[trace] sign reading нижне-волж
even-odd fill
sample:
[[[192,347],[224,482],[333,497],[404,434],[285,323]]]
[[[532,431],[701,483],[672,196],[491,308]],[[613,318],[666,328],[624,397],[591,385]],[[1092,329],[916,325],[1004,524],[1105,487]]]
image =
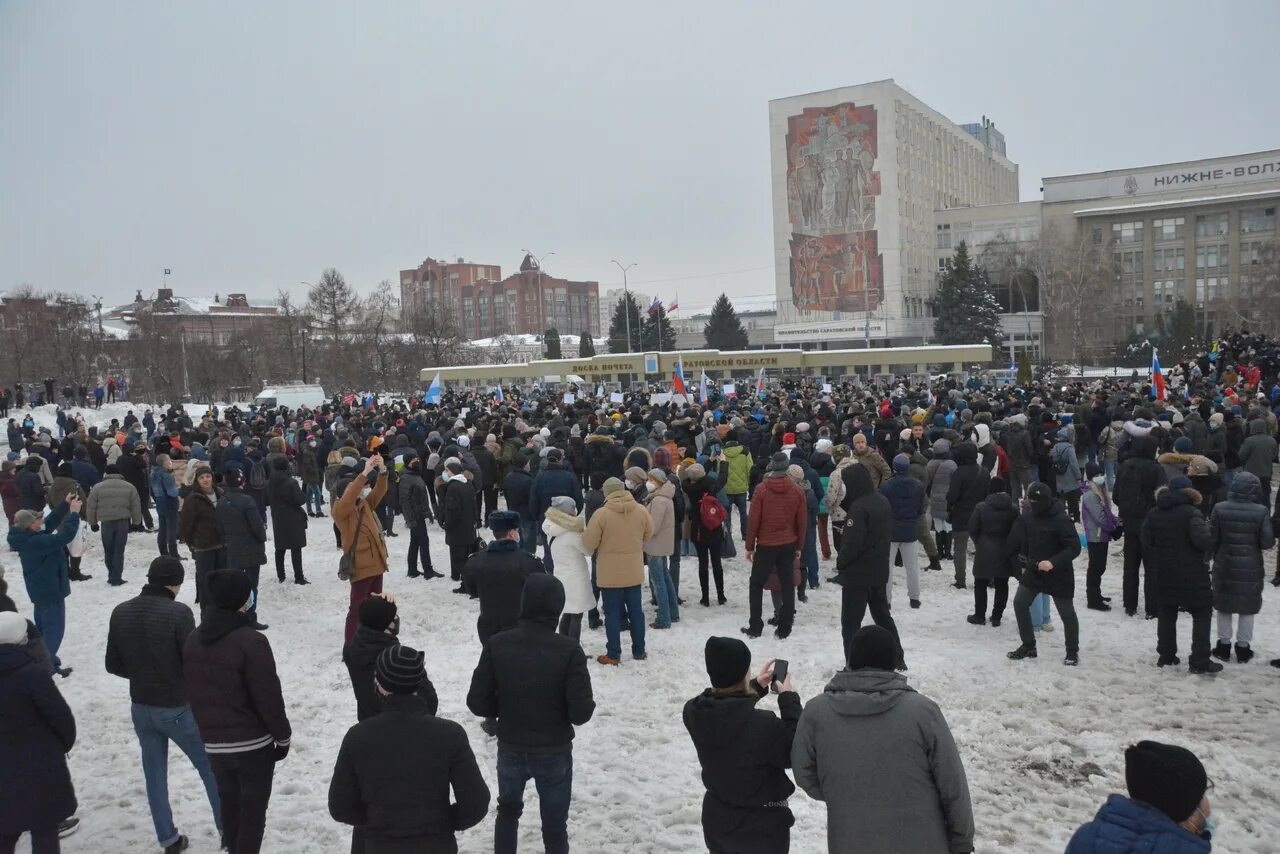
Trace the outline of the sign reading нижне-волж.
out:
[[[1280,152],[1272,151],[1244,157],[1199,161],[1185,164],[1160,166],[1131,170],[1118,170],[1099,174],[1044,179],[1044,199],[1045,203],[1102,198],[1140,197],[1148,194],[1246,184],[1266,180],[1280,180]]]

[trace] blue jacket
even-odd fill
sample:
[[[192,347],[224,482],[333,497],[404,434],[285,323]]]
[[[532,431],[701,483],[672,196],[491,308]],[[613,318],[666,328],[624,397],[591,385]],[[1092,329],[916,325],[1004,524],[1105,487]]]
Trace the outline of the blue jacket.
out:
[[[925,511],[925,495],[923,485],[907,473],[897,473],[881,486],[880,492],[889,501],[893,521],[890,542],[912,543],[917,541],[917,521]]]
[[[149,479],[149,485],[152,496],[158,500],[164,497],[176,500],[180,494],[172,473],[158,465],[154,465],[150,468]]]
[[[101,475],[93,464],[83,459],[76,458],[71,461],[72,476],[79,484],[86,494],[101,480]]]
[[[528,471],[522,468],[511,471],[507,476],[504,482],[504,489],[508,509],[520,514],[523,521],[531,521],[525,518],[530,516],[530,499],[534,480]]]
[[[8,535],[8,543],[11,549],[19,554],[26,590],[33,605],[50,605],[59,603],[70,594],[68,563],[64,547],[75,537],[80,521],[78,514],[69,514],[67,504],[61,501],[46,518],[44,530],[40,532],[10,528]]]
[[[1211,851],[1211,844],[1208,839],[1193,834],[1177,825],[1166,815],[1153,807],[1114,793],[1099,810],[1094,819],[1077,830],[1068,844],[1065,854],[1200,854]]]
[[[579,512],[583,509],[583,496],[579,479],[567,464],[544,462],[533,482],[529,499],[530,509],[535,520],[543,519],[553,497],[558,496],[572,497]]]

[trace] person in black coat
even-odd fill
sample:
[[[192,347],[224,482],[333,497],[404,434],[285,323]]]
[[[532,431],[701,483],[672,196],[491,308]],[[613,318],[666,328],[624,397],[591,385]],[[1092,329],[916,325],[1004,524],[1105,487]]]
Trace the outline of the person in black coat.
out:
[[[440,490],[441,522],[445,532],[445,541],[449,550],[452,581],[462,582],[463,568],[476,540],[475,510],[476,502],[476,493],[470,482],[464,476],[462,463],[456,458],[450,458],[444,465]],[[466,588],[460,584],[455,593],[467,593]]]
[[[1155,504],[1155,491],[1167,481],[1165,471],[1156,460],[1156,443],[1150,436],[1134,436],[1130,443],[1128,457],[1120,464],[1112,496],[1119,510],[1119,516],[1124,526],[1124,557],[1123,602],[1126,615],[1136,615],[1138,604],[1139,568],[1142,567],[1143,598],[1146,619],[1154,619],[1157,614],[1156,581],[1151,563],[1143,550],[1141,534],[1144,517]]]
[[[27,459],[23,467],[16,476],[15,481],[21,510],[27,509],[39,512],[43,511],[46,506],[46,489],[41,476],[42,465],[40,456],[32,454]]]
[[[33,660],[26,650],[28,622],[16,613],[0,612],[0,792],[0,851],[14,851],[20,835],[30,832],[33,852],[58,852],[58,825],[77,810],[77,802],[65,756],[76,742],[76,724],[70,708],[54,684],[50,673]]]
[[[710,606],[708,569],[709,564],[717,593],[717,601],[721,606],[727,602],[724,592],[724,579],[721,553],[725,531],[724,522],[714,529],[710,529],[703,525],[701,510],[701,499],[708,494],[715,500],[721,483],[717,475],[708,473],[702,465],[694,463],[688,466],[682,474],[685,479],[682,487],[687,499],[688,514],[690,521],[690,539],[693,543],[698,557],[698,573],[701,592],[700,604],[704,607]],[[721,463],[721,469],[727,469],[727,464]]]
[[[471,555],[465,564],[462,583],[469,595],[480,600],[480,609],[477,621],[477,634],[482,645],[498,632],[512,628],[519,619],[522,593],[526,580],[531,574],[545,572],[543,562],[519,548],[519,518],[516,514],[506,510],[491,515],[489,525],[494,537],[484,550]]]
[[[1082,552],[1079,535],[1060,501],[1056,500],[1049,486],[1041,482],[1035,482],[1027,490],[1029,509],[1015,521],[1009,540],[1010,552],[1018,555],[1021,574],[1018,590],[1014,598],[1014,609],[1022,645],[1007,654],[1010,659],[1018,660],[1037,657],[1036,641],[1030,614],[1030,604],[1037,594],[1044,593],[1052,597],[1062,621],[1066,651],[1064,664],[1071,666],[1078,665],[1079,625],[1072,599],[1074,591],[1073,559]]]
[[[357,720],[362,721],[379,713],[383,707],[382,696],[376,691],[374,683],[375,663],[379,655],[388,648],[399,644],[398,635],[400,623],[397,606],[393,598],[384,594],[374,594],[360,605],[359,626],[355,636],[344,644],[342,658],[347,668],[357,703]],[[422,700],[427,712],[434,715],[438,709],[438,697],[432,683],[424,673],[417,694]]]
[[[472,453],[481,475],[484,519],[497,510],[498,496],[498,488],[501,483],[497,459],[491,450],[482,443],[476,443],[472,449]]]
[[[202,780],[217,826],[221,829],[220,801],[211,765],[188,702],[183,663],[183,645],[196,627],[190,607],[175,600],[186,573],[177,557],[161,555],[153,560],[140,595],[117,606],[111,613],[104,665],[109,673],[129,680],[132,719],[142,752],[142,766],[158,843],[167,851],[185,850],[188,841],[175,827],[168,797],[168,749],[170,740],[186,755]]]
[[[295,585],[309,584],[303,573],[302,560],[302,549],[307,545],[306,532],[308,525],[308,517],[304,507],[306,499],[299,483],[288,473],[289,463],[285,456],[281,455],[271,459],[272,472],[265,493],[265,499],[270,510],[275,556],[275,565],[278,581],[285,582],[284,559],[286,552],[290,553]]]
[[[409,533],[408,562],[408,578],[423,577],[429,579],[443,577],[442,573],[436,572],[433,567],[429,549],[430,543],[427,523],[433,518],[428,488],[421,475],[421,458],[412,451],[399,475],[400,509]]]
[[[384,650],[377,658],[374,689],[383,698],[381,712],[350,727],[341,744],[328,791],[329,812],[335,820],[354,826],[351,854],[417,854],[425,851],[457,854],[456,833],[478,824],[486,816],[491,796],[461,725],[435,716],[420,690],[426,674],[422,652],[398,644]]]
[[[869,608],[874,623],[890,631],[899,643],[899,669],[906,668],[896,625],[891,615],[887,589],[890,579],[890,537],[893,526],[892,510],[888,498],[876,491],[868,467],[854,464],[841,469],[845,493],[842,508],[846,514],[837,560],[836,569],[842,585],[841,626],[845,658],[853,636],[861,626],[864,615]]]
[[[265,630],[267,626],[257,621],[257,596],[260,567],[266,563],[266,531],[258,507],[257,501],[242,489],[244,478],[240,469],[232,467],[226,470],[224,477],[225,491],[219,499],[216,508],[217,518],[225,539],[227,551],[226,561],[228,568],[241,570],[248,576],[254,595],[254,603],[246,613],[257,630]]]
[[[990,484],[991,491],[973,510],[966,528],[976,547],[973,566],[975,611],[967,619],[970,624],[983,625],[987,623],[986,611],[989,586],[996,590],[990,620],[992,627],[999,627],[1008,601],[1008,580],[1012,573],[1012,556],[1009,546],[1009,538],[1018,516],[1018,510],[1001,479],[993,479]]]
[[[906,573],[909,599],[912,608],[920,608],[920,582],[918,554],[919,527],[921,516],[928,511],[928,498],[922,483],[910,475],[910,457],[903,452],[895,456],[892,461],[893,475],[881,485],[880,491],[889,502],[893,520],[890,536],[890,558],[899,557]]]
[[[518,626],[488,639],[472,677],[466,705],[474,714],[497,720],[499,789],[494,851],[514,851],[526,782],[532,777],[539,793],[543,840],[548,851],[568,851],[567,818],[571,801],[573,727],[587,724],[596,709],[582,646],[574,639],[557,633],[557,621],[566,601],[563,586],[554,576],[539,573],[530,575],[524,586]]]
[[[706,643],[705,660],[712,686],[685,704],[682,718],[696,749],[706,790],[701,813],[704,841],[709,851],[741,852],[745,854],[778,854],[789,851],[789,831],[795,819],[785,803],[796,788],[785,772],[791,765],[792,744],[802,711],[799,695],[792,688],[790,672],[778,689],[779,716],[756,706],[770,691],[774,661],[768,662],[755,679],[750,677],[750,651],[741,640],[711,636]]]
[[[141,503],[144,529],[149,532],[153,529],[154,524],[150,511],[151,497],[149,487],[149,472],[146,456],[148,449],[143,442],[135,446],[132,453],[122,454],[116,462],[119,474],[137,490]]]
[[[951,476],[946,498],[949,521],[952,527],[951,542],[955,573],[954,588],[966,589],[968,530],[968,521],[979,502],[985,497],[990,477],[989,471],[979,466],[977,447],[973,442],[964,441],[955,446],[952,456],[958,466]]]
[[[1212,538],[1208,524],[1198,508],[1200,497],[1185,476],[1178,476],[1156,494],[1156,505],[1145,517],[1141,531],[1144,554],[1149,556],[1157,576],[1158,616],[1158,665],[1163,666],[1178,665],[1176,628],[1178,611],[1185,610],[1191,614],[1193,622],[1189,667],[1192,673],[1214,673],[1223,668],[1210,658],[1210,622],[1213,600],[1208,558],[1212,550]]]
[[[1229,660],[1233,635],[1233,620],[1236,624],[1235,649],[1238,663],[1247,663],[1252,657],[1251,645],[1255,615],[1260,612],[1265,578],[1264,552],[1275,545],[1273,520],[1269,519],[1261,494],[1261,483],[1257,477],[1246,471],[1235,474],[1227,500],[1216,503],[1208,518],[1213,550],[1213,594],[1219,638],[1212,655],[1222,660]]]

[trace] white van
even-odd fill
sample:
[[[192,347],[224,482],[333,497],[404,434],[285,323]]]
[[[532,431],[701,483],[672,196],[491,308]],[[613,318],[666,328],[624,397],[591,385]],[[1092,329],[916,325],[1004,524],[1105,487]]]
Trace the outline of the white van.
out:
[[[296,409],[301,406],[316,408],[329,401],[321,385],[307,384],[283,384],[263,388],[253,400],[259,408],[272,409],[284,406],[290,409]]]

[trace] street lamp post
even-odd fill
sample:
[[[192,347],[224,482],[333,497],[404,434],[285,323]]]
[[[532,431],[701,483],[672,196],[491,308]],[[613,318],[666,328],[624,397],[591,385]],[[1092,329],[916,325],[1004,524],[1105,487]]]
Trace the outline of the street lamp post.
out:
[[[627,281],[627,275],[628,271],[631,267],[636,266],[637,262],[632,262],[624,266],[620,262],[615,259],[611,259],[613,264],[617,265],[622,272],[624,279],[624,299],[626,303],[624,307],[624,312],[626,320],[627,340],[627,351],[629,354],[632,350],[631,341],[631,330],[629,306],[630,302],[629,291]]]
[[[304,328],[300,329],[301,335],[301,367],[302,381],[305,385],[307,381],[306,346],[308,329]],[[304,281],[299,282],[310,289],[312,287],[311,283]],[[307,325],[304,314],[303,319],[304,327]]]
[[[539,257],[534,255],[529,249],[523,249],[527,256],[533,258],[538,275],[537,284],[539,329],[536,330],[536,334],[541,334],[546,330],[544,299],[542,287],[542,260],[552,255],[556,254],[555,251],[548,252]]]

